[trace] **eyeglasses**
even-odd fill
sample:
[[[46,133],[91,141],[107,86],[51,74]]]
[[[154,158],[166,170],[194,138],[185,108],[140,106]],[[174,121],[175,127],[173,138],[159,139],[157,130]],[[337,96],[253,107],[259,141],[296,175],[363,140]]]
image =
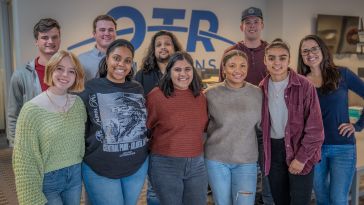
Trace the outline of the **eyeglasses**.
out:
[[[315,46],[310,49],[305,49],[301,51],[301,55],[304,56],[305,56],[309,55],[310,51],[312,54],[316,54],[321,50],[319,46]]]

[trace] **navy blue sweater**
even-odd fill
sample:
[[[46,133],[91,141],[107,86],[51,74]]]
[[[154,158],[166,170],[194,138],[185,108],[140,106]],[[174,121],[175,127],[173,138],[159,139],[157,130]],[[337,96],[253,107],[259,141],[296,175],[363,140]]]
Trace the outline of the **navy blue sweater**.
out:
[[[349,137],[341,136],[338,129],[339,125],[343,123],[349,123],[348,100],[348,91],[351,90],[360,96],[364,99],[364,82],[356,75],[353,72],[346,68],[340,67],[339,71],[341,78],[338,89],[327,94],[321,94],[318,89],[318,95],[320,103],[324,127],[325,137],[324,144],[331,145],[351,144],[355,144],[355,139],[354,134]],[[358,121],[354,125],[356,131],[361,131],[364,127],[364,113],[363,111]]]

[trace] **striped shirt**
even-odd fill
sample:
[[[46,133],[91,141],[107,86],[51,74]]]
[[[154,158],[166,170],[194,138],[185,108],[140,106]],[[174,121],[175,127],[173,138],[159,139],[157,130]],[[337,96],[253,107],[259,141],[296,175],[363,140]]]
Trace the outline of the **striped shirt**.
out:
[[[205,96],[201,93],[200,96],[194,97],[191,90],[175,90],[172,96],[167,98],[159,88],[156,88],[151,91],[147,97],[147,107],[148,113],[147,126],[151,131],[152,135],[151,144],[151,153],[172,157],[193,157],[201,155],[203,151],[203,133],[206,127],[208,119],[207,110],[207,105]]]

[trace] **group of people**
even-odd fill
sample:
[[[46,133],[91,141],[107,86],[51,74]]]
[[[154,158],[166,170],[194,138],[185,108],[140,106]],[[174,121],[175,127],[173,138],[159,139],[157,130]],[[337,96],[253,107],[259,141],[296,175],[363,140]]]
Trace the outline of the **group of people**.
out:
[[[261,32],[264,26],[262,12],[259,8],[251,7],[243,11],[240,28],[244,35],[244,40],[225,50],[221,61],[220,76],[221,82],[204,89],[191,56],[185,52],[174,34],[168,31],[159,31],[153,35],[140,69],[135,74],[133,69],[134,47],[128,40],[116,39],[117,22],[109,15],[100,15],[93,21],[93,35],[97,44],[93,49],[77,57],[70,52],[60,50],[60,26],[55,19],[41,19],[34,27],[34,38],[39,51],[37,57],[23,68],[16,69],[11,80],[8,105],[9,145],[13,147],[13,165],[19,204],[79,205],[83,182],[87,193],[87,203],[99,205],[119,204],[136,205],[145,181],[148,181],[147,204],[206,205],[208,184],[212,191],[214,201],[216,205],[243,204],[309,205],[313,188],[317,205],[347,203],[356,163],[355,131],[364,129],[364,111],[357,122],[350,124],[348,112],[348,90],[353,91],[364,99],[364,82],[347,68],[336,66],[326,44],[317,35],[308,35],[300,41],[297,73],[290,65],[290,47],[279,38],[270,43],[261,40]]]

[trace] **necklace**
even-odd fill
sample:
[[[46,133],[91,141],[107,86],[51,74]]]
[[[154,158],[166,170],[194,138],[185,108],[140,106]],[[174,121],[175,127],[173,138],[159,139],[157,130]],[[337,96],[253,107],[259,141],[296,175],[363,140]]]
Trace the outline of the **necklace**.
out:
[[[67,105],[69,104],[69,96],[70,95],[66,94],[66,101],[65,105],[61,106],[54,102],[50,96],[49,97],[48,90],[45,91],[47,92],[45,92],[51,104],[55,106],[56,108],[57,106],[57,109],[64,113],[66,113],[67,109]]]
[[[269,94],[272,98],[277,100],[280,97],[284,95],[284,91],[288,84],[289,80],[289,79],[287,76],[285,79],[278,81],[273,81],[273,80],[271,77],[269,80],[269,88],[271,88],[271,92],[269,92]]]
[[[273,93],[274,98],[278,98],[286,86],[285,84],[280,84],[276,85],[272,83]],[[279,87],[277,90],[276,87]]]

